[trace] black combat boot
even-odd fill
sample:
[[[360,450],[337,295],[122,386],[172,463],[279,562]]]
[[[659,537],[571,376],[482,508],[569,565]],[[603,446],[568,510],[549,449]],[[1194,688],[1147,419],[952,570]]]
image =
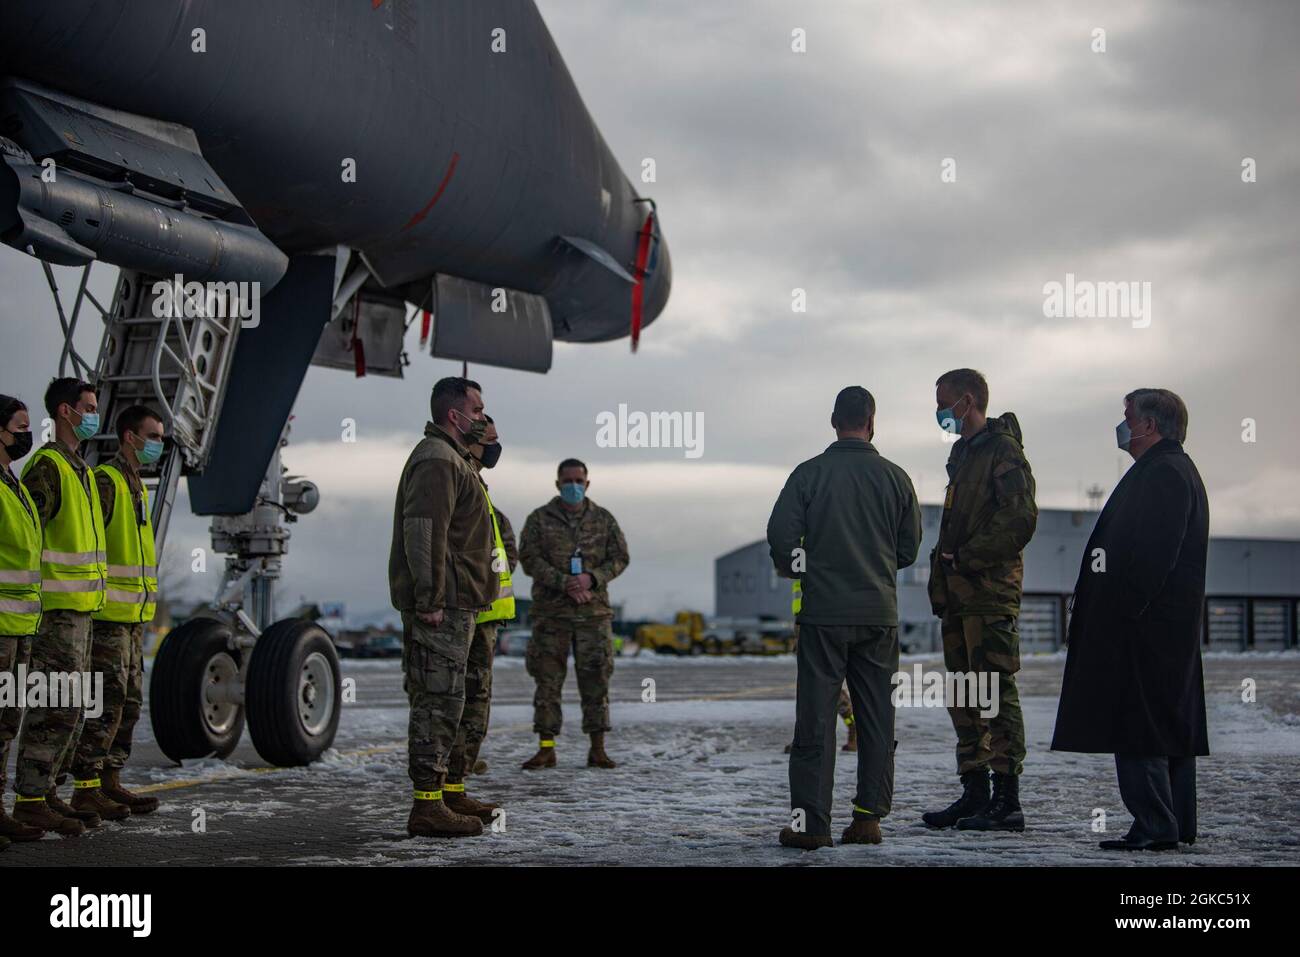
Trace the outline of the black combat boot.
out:
[[[960,830],[996,831],[1023,831],[1025,824],[1018,794],[1018,776],[1013,774],[993,773],[993,796],[986,808],[982,811],[958,821],[956,827]]]
[[[959,820],[981,812],[988,805],[990,797],[988,773],[984,768],[978,768],[961,775],[964,791],[959,799],[943,810],[924,813],[922,817],[925,825],[936,830],[953,827]]]

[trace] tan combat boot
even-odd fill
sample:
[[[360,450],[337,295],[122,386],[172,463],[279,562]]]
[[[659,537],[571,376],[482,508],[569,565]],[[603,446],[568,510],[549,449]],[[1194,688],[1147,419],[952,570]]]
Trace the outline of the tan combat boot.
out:
[[[51,831],[64,836],[81,836],[86,828],[82,821],[70,816],[64,816],[50,806],[46,798],[24,799],[20,797],[15,803],[13,819],[19,823],[46,831]]]
[[[486,773],[489,766],[487,761],[483,759],[478,759],[475,762],[470,772],[475,775],[481,775]]]
[[[612,769],[616,767],[616,763],[606,753],[604,747],[604,732],[595,732],[590,735],[591,743],[586,766]]]
[[[882,844],[882,838],[880,827],[880,819],[873,815],[862,815],[855,811],[852,823],[843,833],[841,839],[841,844]]]
[[[91,809],[75,809],[61,799],[57,792],[57,787],[53,787],[46,793],[46,806],[55,813],[63,817],[80,821],[87,829],[98,827],[103,823],[99,814]]]
[[[101,777],[101,793],[110,800],[119,804],[127,806],[132,814],[147,814],[156,811],[160,804],[156,797],[135,794],[123,787],[120,782],[120,769],[105,769]]]
[[[17,842],[23,842],[40,840],[44,834],[44,830],[16,820],[8,815],[0,805],[0,837]]]
[[[101,790],[101,778],[94,778],[74,781],[74,791],[70,808],[75,812],[95,812],[101,819],[116,821],[129,818],[131,814],[130,807],[112,800],[104,795]]]
[[[858,751],[856,726],[851,717],[846,720],[848,731],[848,736],[846,742],[841,749],[845,752],[854,752]]]
[[[556,767],[557,761],[553,739],[541,739],[537,753],[522,765],[522,769],[531,770]]]
[[[494,812],[499,809],[499,805],[481,802],[467,795],[463,783],[458,785],[450,784],[444,785],[443,792],[443,801],[449,810],[457,814],[474,817],[490,825],[494,819]]]
[[[408,834],[412,837],[461,837],[482,835],[483,825],[479,819],[455,813],[449,809],[441,798],[424,798],[418,797],[414,800],[407,826]],[[441,794],[436,792],[419,792],[426,794]]]

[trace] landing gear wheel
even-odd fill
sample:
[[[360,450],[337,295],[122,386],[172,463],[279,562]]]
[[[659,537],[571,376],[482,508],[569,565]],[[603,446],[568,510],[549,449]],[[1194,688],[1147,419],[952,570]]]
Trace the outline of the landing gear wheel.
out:
[[[169,632],[160,646],[152,667],[149,690],[151,721],[156,742],[167,757],[175,762],[214,755],[224,759],[236,749],[244,727],[244,709],[237,701],[239,666],[238,652],[230,651],[231,628],[214,619],[195,617]]]
[[[297,618],[274,623],[257,639],[246,676],[246,705],[253,744],[263,759],[275,766],[300,766],[309,764],[331,746],[337,730],[341,699],[341,678],[337,652],[328,634],[318,624]]]

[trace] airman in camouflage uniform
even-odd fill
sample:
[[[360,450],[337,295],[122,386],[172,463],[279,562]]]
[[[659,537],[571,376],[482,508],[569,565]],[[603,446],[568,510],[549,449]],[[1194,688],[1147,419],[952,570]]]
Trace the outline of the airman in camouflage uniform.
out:
[[[616,765],[605,752],[604,737],[610,726],[608,689],[613,667],[612,611],[607,584],[625,570],[629,560],[626,541],[613,515],[585,496],[589,483],[585,464],[575,459],[566,459],[559,467],[556,485],[561,494],[528,516],[520,540],[520,562],[532,581],[532,634],[526,649],[526,670],[535,679],[534,728],[540,739],[538,752],[522,766],[527,770],[555,766],[554,740],[562,725],[561,694],[567,670],[567,659],[572,647],[583,713],[582,730],[591,737],[588,766],[611,768]]]
[[[24,719],[17,746],[15,786],[17,796],[13,818],[32,826],[73,836],[101,823],[101,816],[91,808],[73,808],[58,796],[56,777],[69,760],[84,713],[82,707],[61,705],[29,708]],[[55,379],[44,397],[47,411],[55,423],[55,437],[42,448],[64,459],[98,513],[90,470],[79,454],[80,442],[98,430],[97,399],[92,387],[75,379]],[[48,674],[83,674],[91,669],[91,611],[49,608],[49,582],[43,582],[44,609],[38,633],[32,641],[29,671]],[[64,503],[59,468],[50,458],[36,455],[28,461],[22,480],[34,503],[46,538],[46,553],[50,548],[51,525],[74,503]],[[104,528],[99,524],[94,530],[99,549],[104,549]],[[100,578],[98,607],[102,607],[104,581]]]
[[[486,425],[480,387],[466,378],[446,378],[435,384],[431,401],[433,419],[405,465],[396,496],[389,575],[392,603],[402,616],[404,689],[410,701],[408,745],[409,773],[414,785],[414,801],[407,828],[410,836],[470,836],[482,834],[482,819],[453,811],[444,800],[443,787],[465,704],[466,669],[477,613],[488,608],[498,595],[498,577],[492,566],[494,538],[481,481],[467,459],[467,447],[480,442]]]
[[[103,797],[125,807],[132,814],[150,814],[160,806],[157,798],[133,793],[121,785],[120,774],[130,756],[134,729],[141,714],[143,702],[143,655],[144,623],[94,619],[92,626],[91,670],[104,676],[102,711],[97,717],[87,717],[60,773],[71,772],[75,781],[100,779]],[[124,477],[132,499],[118,502],[115,482],[102,468],[96,468],[94,475],[106,529],[110,526],[118,508],[130,509],[140,517],[148,506],[137,462],[121,448],[108,465]],[[162,418],[137,405],[124,411],[122,417],[129,417],[130,438],[122,438],[122,442],[163,440]],[[123,563],[110,548],[109,565]],[[137,457],[139,450],[131,445]]]
[[[504,618],[488,621],[477,621],[467,658],[465,689],[465,703],[448,766],[447,780],[444,786],[444,800],[453,811],[477,816],[489,823],[497,806],[467,799],[463,791],[465,775],[475,772],[481,746],[487,732],[490,716],[494,652],[498,632]],[[482,469],[495,467],[501,453],[497,431],[491,417],[487,416],[488,425],[481,443],[470,447],[468,460],[482,478]],[[505,554],[501,556],[512,573],[518,562],[518,554],[513,530],[506,515],[493,504]]]
[[[957,736],[957,769],[964,786],[963,796],[946,810],[923,814],[926,825],[971,830],[1023,830],[1024,822],[1019,802],[1018,782],[1026,752],[1024,725],[1015,678],[1020,665],[1017,624],[1023,588],[1023,552],[1036,527],[1035,481],[1024,453],[1020,428],[1014,413],[987,419],[988,388],[983,376],[971,369],[950,371],[938,380],[936,395],[940,425],[962,437],[953,445],[947,466],[949,478],[938,544],[931,556],[929,591],[933,612],[941,618],[945,665],[950,673],[994,674],[998,683],[997,714],[985,719],[977,702],[948,708]],[[993,777],[993,794],[989,795],[989,771]]]
[[[17,398],[0,394],[0,676],[22,695],[25,690],[18,683],[18,675],[30,660],[32,637],[39,625],[41,605],[39,598],[40,579],[39,566],[43,538],[34,503],[11,469],[12,462],[29,454],[33,438],[27,406]],[[3,803],[10,746],[18,732],[24,711],[22,698],[6,704],[0,701],[0,849],[12,841],[34,841],[43,838],[44,830],[15,820],[9,816]]]

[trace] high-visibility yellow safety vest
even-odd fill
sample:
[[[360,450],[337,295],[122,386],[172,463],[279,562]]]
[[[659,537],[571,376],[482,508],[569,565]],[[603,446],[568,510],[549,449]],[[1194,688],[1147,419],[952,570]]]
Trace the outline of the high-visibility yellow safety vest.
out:
[[[792,582],[792,596],[791,608],[792,614],[797,616],[801,610],[802,600],[802,594],[801,579],[794,579]]]
[[[105,600],[106,563],[105,532],[100,501],[89,470],[84,483],[61,453],[42,447],[29,460],[23,476],[43,457],[55,462],[60,478],[60,509],[44,529],[44,540],[41,558],[41,596],[44,610],[99,611]]]
[[[116,622],[149,622],[154,618],[158,592],[155,545],[147,490],[142,489],[142,516],[137,515],[135,501],[126,478],[115,466],[105,465],[95,470],[113,480],[115,502],[106,531],[107,553],[107,592],[104,607],[93,616],[96,620]]]
[[[6,482],[0,480],[0,635],[21,637],[36,634],[42,610],[41,597],[41,562],[42,534],[35,504],[25,487],[19,483],[17,492]]]
[[[477,614],[476,623],[510,620],[514,618],[516,614],[509,561],[505,549],[498,519],[485,486],[484,493],[486,498],[493,527],[495,544],[492,561],[501,561],[503,570],[499,572],[499,595],[488,610]]]

